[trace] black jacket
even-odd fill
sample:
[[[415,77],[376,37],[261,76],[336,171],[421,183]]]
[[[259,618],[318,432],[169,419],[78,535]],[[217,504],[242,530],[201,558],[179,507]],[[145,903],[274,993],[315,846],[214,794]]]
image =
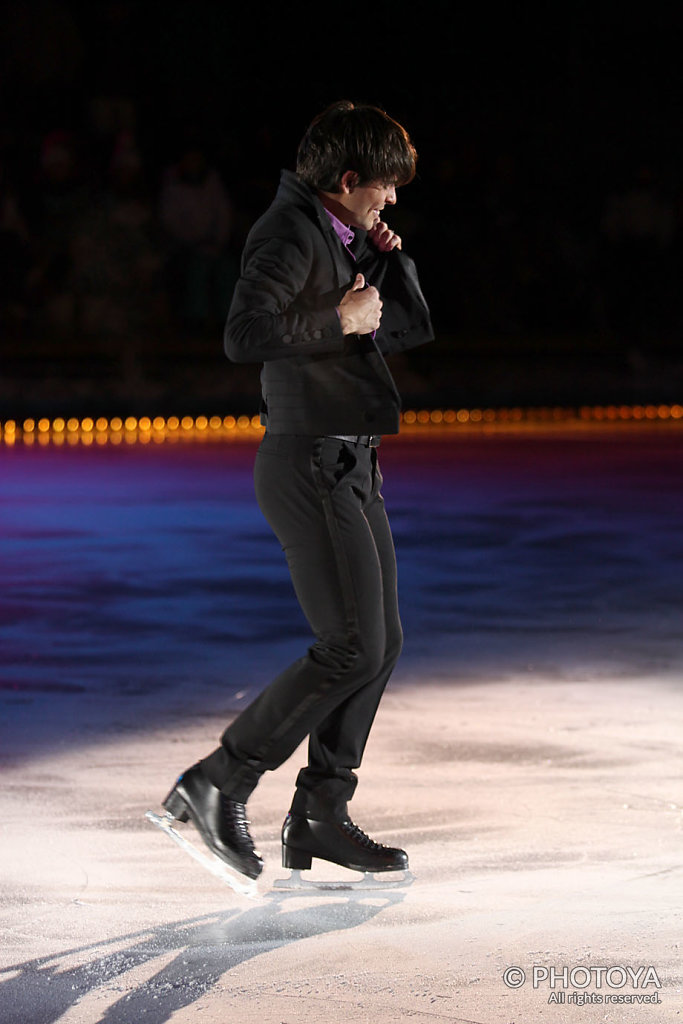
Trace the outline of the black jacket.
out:
[[[270,433],[292,433],[304,435],[398,433],[400,399],[383,355],[398,352],[433,339],[428,308],[421,291],[413,262],[399,250],[383,254],[367,242],[365,231],[354,229],[355,262],[344,248],[315,192],[290,171],[283,171],[275,201],[249,232],[242,259],[241,275],[235,290],[225,330],[225,351],[234,362],[263,362],[261,418]],[[383,303],[381,327],[373,336],[342,335],[336,307],[359,271],[379,292]]]

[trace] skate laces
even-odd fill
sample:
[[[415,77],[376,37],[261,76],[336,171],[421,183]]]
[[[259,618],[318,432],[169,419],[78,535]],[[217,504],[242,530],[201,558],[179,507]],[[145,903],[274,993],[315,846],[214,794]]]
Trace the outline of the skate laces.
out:
[[[245,804],[231,800],[223,796],[221,801],[223,813],[228,822],[238,834],[241,845],[242,844],[252,852],[254,849],[254,844],[248,828],[250,823],[246,816]]]
[[[351,819],[347,819],[341,823],[342,830],[346,833],[355,841],[360,845],[369,850],[381,850],[388,849],[384,845],[375,841],[370,837],[357,825]]]

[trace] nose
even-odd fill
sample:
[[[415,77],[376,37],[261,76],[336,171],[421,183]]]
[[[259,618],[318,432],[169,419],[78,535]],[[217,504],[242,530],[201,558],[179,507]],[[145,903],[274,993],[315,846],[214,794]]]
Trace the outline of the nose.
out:
[[[396,204],[397,199],[396,194],[396,189],[394,185],[392,185],[387,189],[387,193],[385,199],[385,203],[392,205]]]

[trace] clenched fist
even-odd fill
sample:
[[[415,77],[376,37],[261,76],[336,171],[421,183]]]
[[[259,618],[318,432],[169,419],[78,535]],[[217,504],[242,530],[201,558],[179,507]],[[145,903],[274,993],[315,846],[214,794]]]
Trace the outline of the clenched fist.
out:
[[[381,317],[382,303],[377,290],[374,286],[365,287],[365,280],[363,275],[358,273],[351,288],[345,293],[338,307],[341,328],[344,335],[351,334],[367,334],[379,328]]]

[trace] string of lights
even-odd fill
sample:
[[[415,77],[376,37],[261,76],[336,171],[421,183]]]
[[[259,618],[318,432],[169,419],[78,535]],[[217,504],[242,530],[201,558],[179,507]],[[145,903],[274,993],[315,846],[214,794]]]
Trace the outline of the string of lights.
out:
[[[48,445],[157,443],[179,441],[215,440],[242,441],[257,439],[264,432],[258,416],[199,416],[140,417],[28,418],[20,422],[10,419],[0,423],[0,442],[6,445],[18,443]],[[402,435],[480,430],[499,431],[563,428],[578,429],[595,426],[637,424],[667,424],[671,426],[683,426],[683,405],[629,405],[585,406],[575,409],[562,407],[408,410],[402,413]]]

